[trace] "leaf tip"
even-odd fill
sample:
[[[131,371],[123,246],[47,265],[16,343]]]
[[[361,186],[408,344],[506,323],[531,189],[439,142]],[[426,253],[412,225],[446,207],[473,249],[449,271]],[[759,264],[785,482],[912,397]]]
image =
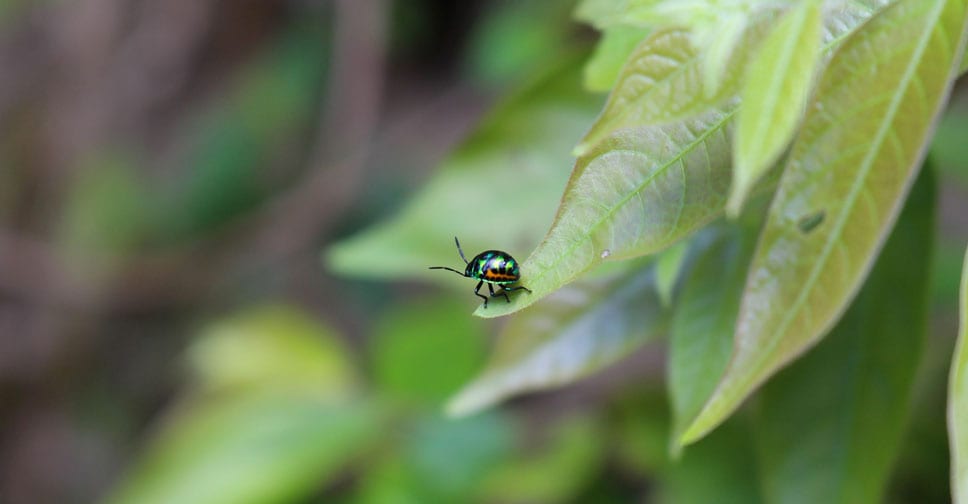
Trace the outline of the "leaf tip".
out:
[[[503,315],[503,313],[495,313],[494,307],[486,308],[483,304],[479,304],[472,315],[480,318],[494,318]]]
[[[677,462],[681,460],[684,450],[684,446],[682,439],[680,435],[675,434],[670,438],[667,452],[670,460],[674,462]]]
[[[700,440],[713,430],[728,417],[732,410],[720,400],[722,385],[725,378],[723,378],[715,391],[700,411],[692,421],[684,430],[678,438],[678,444],[682,447],[692,444]]]
[[[734,220],[741,214],[745,198],[745,196],[734,189],[729,198],[725,210],[726,215],[729,219]]]
[[[725,209],[725,213],[729,219],[736,219],[741,213],[749,193],[750,185],[750,179],[748,175],[750,172],[750,165],[742,160],[736,158],[740,156],[734,154],[734,158],[733,163],[734,167],[733,172],[733,180],[731,184],[730,190]]]
[[[462,401],[463,395],[457,395],[447,402],[444,408],[444,413],[448,418],[455,419],[466,417],[471,412],[471,408],[467,408],[466,401]]]
[[[444,407],[444,412],[447,417],[455,419],[462,418],[475,414],[492,405],[497,399],[496,395],[492,393],[486,393],[488,389],[480,387],[479,379],[475,379],[465,386],[448,400]]]
[[[510,303],[506,303],[499,297],[485,306],[482,302],[473,313],[474,316],[482,318],[494,318],[512,314],[525,308],[537,301],[534,294],[522,293],[514,297]]]
[[[686,446],[694,443],[704,437],[708,430],[700,426],[694,421],[679,437],[674,444],[679,447],[680,452],[684,446]]]
[[[583,156],[588,153],[591,149],[591,145],[587,140],[583,139],[580,143],[573,148],[571,152],[572,156],[579,157]]]

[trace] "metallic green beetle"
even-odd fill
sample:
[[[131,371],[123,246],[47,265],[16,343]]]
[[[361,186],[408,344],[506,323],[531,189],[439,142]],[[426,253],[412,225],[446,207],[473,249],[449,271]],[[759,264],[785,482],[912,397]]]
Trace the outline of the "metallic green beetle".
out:
[[[523,286],[511,286],[520,280],[520,271],[517,261],[508,253],[496,250],[489,250],[478,254],[469,262],[465,257],[457,238],[455,236],[455,243],[461,258],[467,265],[463,272],[447,267],[439,266],[428,269],[442,269],[452,271],[462,276],[479,280],[474,290],[474,294],[484,300],[484,307],[487,308],[488,298],[478,292],[484,283],[487,283],[491,298],[502,295],[510,302],[507,292],[521,289],[531,294],[531,290]],[[502,292],[495,294],[493,285],[498,285],[502,287]]]

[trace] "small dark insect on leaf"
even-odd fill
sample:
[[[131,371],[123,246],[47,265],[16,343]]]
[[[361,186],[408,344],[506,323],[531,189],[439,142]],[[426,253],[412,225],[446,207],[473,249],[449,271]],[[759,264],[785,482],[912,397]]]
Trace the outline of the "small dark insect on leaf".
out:
[[[798,222],[798,226],[801,232],[806,234],[817,228],[823,221],[825,217],[825,211],[821,210],[814,213],[801,217]]]

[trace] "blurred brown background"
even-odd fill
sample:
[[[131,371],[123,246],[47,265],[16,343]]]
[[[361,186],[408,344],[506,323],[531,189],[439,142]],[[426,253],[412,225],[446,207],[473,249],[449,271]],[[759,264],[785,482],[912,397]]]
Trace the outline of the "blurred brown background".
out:
[[[0,502],[88,502],[103,493],[133,456],[156,414],[167,405],[180,380],[179,354],[198,323],[211,315],[264,298],[284,299],[333,320],[350,335],[359,333],[363,313],[345,286],[322,272],[318,255],[327,241],[367,222],[402,200],[481,113],[490,95],[488,83],[468,78],[457,60],[483,2],[346,0],[340,1],[81,0],[69,1],[0,1],[0,343]]]

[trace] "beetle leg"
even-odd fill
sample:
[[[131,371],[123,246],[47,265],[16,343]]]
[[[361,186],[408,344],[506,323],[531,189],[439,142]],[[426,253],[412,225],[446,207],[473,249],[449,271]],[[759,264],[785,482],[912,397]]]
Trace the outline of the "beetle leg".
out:
[[[510,300],[505,289],[502,286],[502,291],[498,293],[495,293],[494,289],[492,284],[488,284],[489,292],[490,290],[490,295],[492,298],[497,297],[503,295],[506,299],[509,304]]]
[[[487,307],[488,299],[487,297],[479,293],[479,289],[481,288],[484,283],[482,279],[477,285],[474,290],[474,294],[484,300],[484,308],[486,308]]]
[[[529,294],[533,292],[529,288],[522,286],[514,286],[512,287],[504,287],[504,291],[524,290],[528,292]]]

